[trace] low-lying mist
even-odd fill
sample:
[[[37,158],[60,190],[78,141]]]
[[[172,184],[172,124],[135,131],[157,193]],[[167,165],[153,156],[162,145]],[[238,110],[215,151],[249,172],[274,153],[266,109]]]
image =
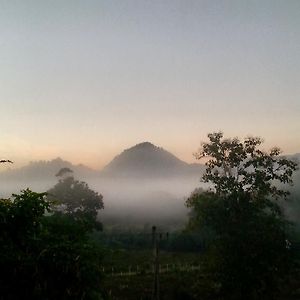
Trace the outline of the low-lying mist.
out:
[[[96,178],[76,178],[78,179],[87,182],[90,188],[103,195],[104,209],[99,212],[99,217],[106,227],[112,227],[120,225],[128,227],[141,227],[145,224],[153,224],[169,226],[176,228],[181,226],[186,222],[188,210],[185,206],[185,200],[193,190],[201,185],[200,178],[194,177],[161,179],[116,178],[94,177]],[[18,193],[23,189],[29,188],[34,191],[39,192],[45,192],[57,183],[57,179],[53,176],[53,180],[22,180],[15,181],[2,179],[1,197],[8,197],[13,193]]]
[[[51,161],[45,161],[33,162],[23,168],[10,170],[0,173],[0,198],[10,197],[12,193],[18,193],[22,190],[28,188],[36,192],[45,192],[54,186],[59,181],[55,175],[62,168],[67,168],[73,171],[72,175],[77,180],[86,182],[91,189],[103,195],[104,209],[99,212],[99,218],[103,223],[105,229],[113,229],[117,227],[121,229],[142,227],[146,224],[151,225],[166,226],[171,229],[182,228],[187,220],[188,210],[185,206],[186,199],[197,187],[205,188],[209,187],[200,181],[202,175],[206,167],[199,164],[188,164],[180,160],[169,152],[146,141],[124,151],[113,159],[102,171],[96,171],[82,165],[73,165],[69,162],[58,158]],[[300,170],[294,173],[294,187],[282,187],[283,189],[289,188],[291,192],[290,200],[281,202],[288,220],[300,224]],[[300,155],[296,154],[292,159],[299,159]]]

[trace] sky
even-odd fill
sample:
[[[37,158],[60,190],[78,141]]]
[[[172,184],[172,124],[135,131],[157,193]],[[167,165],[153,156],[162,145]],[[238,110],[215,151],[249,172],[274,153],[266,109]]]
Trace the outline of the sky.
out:
[[[75,163],[82,163],[94,168],[101,168],[122,150],[144,141],[149,141],[168,150],[186,162],[195,162],[193,155],[205,140],[208,133],[222,130],[227,137],[261,136],[265,141],[264,148],[279,146],[286,154],[300,152],[300,1],[296,0],[235,0],[214,1],[172,0],[122,0],[116,1],[68,0],[0,0],[0,158],[8,158],[15,161],[15,167],[24,165],[30,161],[60,157]]]

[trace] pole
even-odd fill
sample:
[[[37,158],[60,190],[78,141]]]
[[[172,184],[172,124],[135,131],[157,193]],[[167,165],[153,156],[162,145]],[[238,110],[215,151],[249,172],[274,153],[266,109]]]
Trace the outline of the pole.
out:
[[[152,233],[153,251],[153,256],[154,274],[154,278],[153,287],[152,300],[159,300],[159,243],[157,240],[156,226],[153,226],[152,229]]]

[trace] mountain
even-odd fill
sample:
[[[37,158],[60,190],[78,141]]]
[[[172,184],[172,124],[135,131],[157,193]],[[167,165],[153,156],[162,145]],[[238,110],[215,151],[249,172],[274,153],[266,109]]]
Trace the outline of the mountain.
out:
[[[15,169],[10,169],[0,173],[0,179],[4,178],[7,180],[42,180],[55,179],[55,174],[62,168],[67,168],[71,169],[76,177],[80,178],[93,176],[97,172],[83,165],[74,165],[71,163],[60,158],[57,158],[50,161],[37,161],[31,162],[27,165],[23,167]]]
[[[179,159],[175,156],[162,148],[156,146],[149,142],[143,142],[123,151],[120,155],[117,156],[103,169],[102,174],[107,176],[124,177],[135,177],[139,178],[152,177],[178,177],[199,174],[203,171],[203,165],[197,164],[189,164]]]
[[[89,168],[81,164],[76,166],[65,160],[58,158],[48,161],[34,161],[23,167],[14,169],[9,169],[0,173],[0,179],[7,181],[30,181],[57,180],[55,174],[62,168],[68,168],[73,170],[75,177],[81,180],[90,178],[107,177],[149,178],[174,177],[193,176],[200,175],[203,170],[203,165],[197,164],[189,164],[179,159],[175,156],[162,148],[156,146],[149,142],[144,142],[125,150],[119,155],[114,158],[102,171],[97,171]]]

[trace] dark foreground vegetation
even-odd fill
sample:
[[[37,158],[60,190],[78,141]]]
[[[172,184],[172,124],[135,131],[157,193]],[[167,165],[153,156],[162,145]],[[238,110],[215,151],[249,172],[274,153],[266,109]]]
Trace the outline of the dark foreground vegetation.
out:
[[[198,158],[207,157],[206,170],[202,180],[210,185],[208,190],[196,189],[185,203],[190,208],[189,223],[179,231],[167,233],[162,223],[158,229],[156,246],[153,250],[153,234],[150,226],[145,226],[143,230],[135,231],[122,230],[116,231],[103,230],[98,218],[98,211],[104,208],[102,196],[90,189],[86,183],[75,180],[67,168],[60,170],[58,183],[46,193],[36,193],[27,189],[9,199],[2,199],[0,203],[0,299],[167,299],[300,299],[300,236],[296,226],[286,220],[283,203],[290,196],[283,186],[292,183],[292,174],[298,168],[295,162],[280,156],[280,152],[276,147],[268,153],[259,150],[260,138],[247,138],[242,142],[237,139],[224,139],[222,133],[208,134],[209,142],[204,144],[198,154]],[[153,282],[156,274],[156,288]]]

